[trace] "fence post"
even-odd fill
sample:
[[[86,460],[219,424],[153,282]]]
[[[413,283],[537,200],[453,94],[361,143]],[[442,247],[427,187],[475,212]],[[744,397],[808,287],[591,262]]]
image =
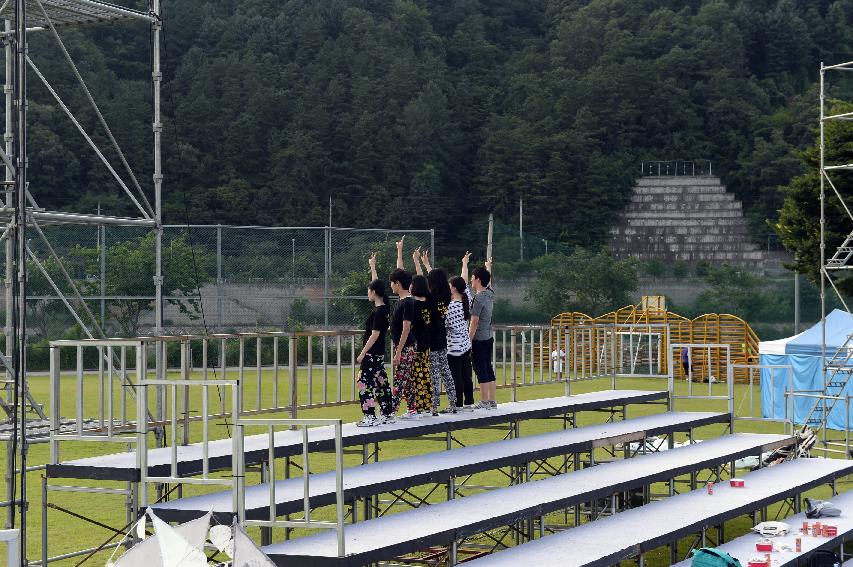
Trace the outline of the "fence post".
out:
[[[511,370],[512,376],[512,402],[516,401],[517,376],[516,359],[516,351],[517,339],[515,326],[510,329]]]
[[[296,334],[290,335],[289,348],[289,363],[290,379],[289,398],[291,418],[296,420],[297,414],[298,397],[297,378],[297,358],[298,338]]]
[[[435,247],[435,228],[430,229],[430,246],[431,256],[433,259],[433,263],[437,265],[437,257]]]
[[[223,291],[222,286],[223,282],[222,273],[222,225],[220,224],[216,226],[216,283],[217,305],[217,330],[222,333],[223,309]]]

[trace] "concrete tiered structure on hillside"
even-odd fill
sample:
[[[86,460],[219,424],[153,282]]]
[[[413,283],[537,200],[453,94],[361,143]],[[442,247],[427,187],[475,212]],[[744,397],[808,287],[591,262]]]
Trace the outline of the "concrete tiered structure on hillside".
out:
[[[725,189],[718,177],[709,175],[697,176],[644,176],[638,180],[630,204],[626,207],[621,220],[611,231],[611,247],[618,257],[633,257],[643,260],[657,259],[668,262],[679,260],[693,263],[701,261],[717,264],[749,265],[762,271],[769,256],[750,241],[741,202]]]

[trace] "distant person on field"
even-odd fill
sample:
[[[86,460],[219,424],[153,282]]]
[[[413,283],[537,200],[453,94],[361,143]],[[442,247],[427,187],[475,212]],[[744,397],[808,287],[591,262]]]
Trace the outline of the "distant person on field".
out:
[[[560,348],[554,349],[551,354],[551,358],[553,362],[553,372],[557,374],[562,374],[563,370],[566,354],[564,350]]]
[[[441,387],[443,383],[447,396],[449,405],[440,413],[457,413],[457,392],[448,362],[446,318],[452,296],[446,271],[440,268],[433,269],[430,265],[428,251],[421,251],[417,248],[413,255],[417,274],[422,276],[421,261],[427,273],[426,277],[429,288],[429,294],[428,301],[432,310],[429,330],[430,340],[430,373],[432,388],[432,414],[437,416],[441,400]]]
[[[472,341],[472,362],[479,384],[481,400],[476,407],[483,409],[493,409],[497,407],[496,400],[496,378],[492,362],[492,354],[494,342],[492,334],[492,317],[495,295],[490,285],[492,261],[490,257],[486,263],[486,267],[479,267],[474,270],[470,278],[471,284],[470,288],[475,293],[471,298],[471,319],[469,329],[469,336]],[[462,261],[462,277],[468,279],[468,267],[471,253],[467,251]]]
[[[690,349],[687,347],[683,347],[681,351],[681,361],[684,374],[686,379],[692,379],[692,366],[690,354]]]
[[[386,333],[389,327],[390,312],[387,299],[387,294],[384,282],[375,277],[368,286],[367,294],[374,307],[367,319],[363,336],[363,346],[356,360],[361,366],[357,386],[363,417],[356,425],[360,427],[369,427],[385,423],[395,422],[391,385],[385,370],[385,349]],[[370,258],[371,271],[375,272],[376,252]],[[377,418],[376,408],[380,409],[381,417]]]

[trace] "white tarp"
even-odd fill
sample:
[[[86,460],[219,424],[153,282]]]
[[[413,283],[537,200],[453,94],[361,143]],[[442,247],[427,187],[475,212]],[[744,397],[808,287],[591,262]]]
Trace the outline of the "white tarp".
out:
[[[160,520],[149,509],[148,514],[155,522],[155,535],[148,538],[138,543],[120,557],[114,563],[115,567],[166,567],[175,563],[164,563],[160,535],[166,531],[161,526],[165,526],[169,531],[174,533],[185,542],[197,549],[202,550],[206,539],[211,517],[211,513],[192,521],[173,527]],[[195,564],[189,563],[180,563],[181,567],[189,567]],[[203,565],[207,564],[206,559]],[[144,518],[140,522],[144,523]]]
[[[271,560],[258,548],[240,525],[236,524],[234,530],[234,548],[233,567],[275,567]]]

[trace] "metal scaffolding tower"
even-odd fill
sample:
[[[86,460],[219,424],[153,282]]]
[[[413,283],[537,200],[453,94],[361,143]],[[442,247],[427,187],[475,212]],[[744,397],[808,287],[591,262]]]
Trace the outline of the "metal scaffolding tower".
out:
[[[28,262],[44,276],[86,335],[92,338],[103,338],[104,334],[98,319],[84,302],[76,284],[49,242],[42,228],[51,225],[114,225],[150,227],[155,233],[155,322],[157,332],[162,334],[163,318],[161,253],[162,233],[161,191],[162,187],[160,87],[162,79],[160,64],[160,46],[161,36],[160,0],[148,0],[147,10],[143,11],[94,0],[10,0],[0,5],[0,16],[4,21],[4,30],[1,34],[5,56],[5,145],[0,154],[5,172],[3,183],[5,195],[0,204],[0,221],[6,225],[0,236],[5,242],[5,301],[6,311],[5,344],[0,351],[0,360],[6,375],[0,382],[0,439],[7,441],[6,501],[0,503],[6,510],[6,528],[20,527],[21,533],[22,565],[37,563],[27,560],[27,473],[35,469],[27,464],[28,446],[35,441],[44,441],[48,431],[44,408],[30,395],[26,365],[27,285]],[[151,25],[153,167],[152,184],[144,189],[126,158],[57,30],[64,27],[115,21],[138,20]],[[56,104],[73,124],[109,172],[115,183],[139,212],[138,216],[128,218],[46,210],[38,205],[39,188],[28,183],[27,112],[27,84],[31,77],[44,84]],[[51,34],[83,91],[120,164],[114,166],[39,68],[28,52],[28,35],[34,32]],[[63,293],[58,283],[49,276],[44,264],[27,243],[30,238],[44,242],[48,254],[57,265],[70,294]],[[156,359],[158,378],[163,368],[162,352],[158,352]]]
[[[853,230],[849,234],[831,256],[827,258],[826,243],[827,197],[833,195],[839,200],[853,229],[853,215],[844,197],[833,180],[833,176],[843,174],[845,170],[853,170],[853,163],[845,164],[828,163],[826,156],[826,126],[830,121],[853,121],[853,113],[827,114],[826,96],[827,92],[826,77],[828,73],[853,71],[853,61],[829,66],[821,63],[819,85],[820,112],[819,117],[819,148],[820,162],[819,167],[820,189],[820,283],[822,339],[823,390],[820,394],[807,396],[813,401],[804,421],[809,425],[823,429],[824,451],[843,452],[830,447],[837,445],[827,439],[827,423],[833,409],[839,401],[847,401],[847,386],[853,374],[853,334],[849,335],[839,347],[831,347],[828,353],[826,330],[826,300],[827,284],[832,289],[846,310],[851,311],[833,279],[833,274],[843,274],[845,270],[853,269]],[[847,402],[839,405],[848,407]]]

